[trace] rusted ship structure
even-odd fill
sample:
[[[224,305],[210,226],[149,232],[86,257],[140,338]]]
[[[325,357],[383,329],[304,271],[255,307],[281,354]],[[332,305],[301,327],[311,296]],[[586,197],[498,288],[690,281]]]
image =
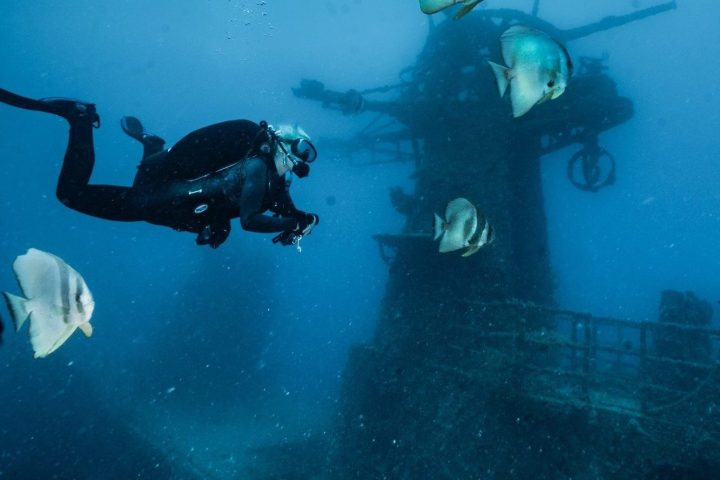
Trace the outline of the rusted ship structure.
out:
[[[718,331],[711,329],[712,308],[689,293],[663,291],[660,318],[652,322],[635,322],[563,310],[554,304],[540,169],[542,155],[576,144],[579,150],[568,161],[567,177],[576,187],[592,192],[614,182],[614,157],[600,146],[599,135],[633,117],[632,100],[620,96],[601,59],[576,58],[576,74],[565,95],[513,120],[507,100],[500,99],[486,59],[501,58],[498,39],[509,25],[521,23],[539,28],[566,42],[674,9],[674,1],[572,30],[560,30],[537,17],[537,1],[533,12],[482,9],[457,22],[443,21],[433,25],[416,64],[400,73],[401,83],[364,91],[332,91],[316,80],[303,80],[294,93],[347,115],[376,111],[377,117],[355,139],[331,143],[333,148],[342,149],[356,165],[361,151],[365,162],[413,161],[416,168],[415,192],[391,191],[391,203],[408,218],[404,233],[375,237],[391,272],[381,316],[373,342],[353,348],[347,365],[336,427],[325,458],[312,462],[272,462],[283,471],[256,478],[382,479],[704,479],[720,471],[720,378],[718,371]],[[429,218],[457,195],[474,199],[496,228],[497,242],[470,258],[439,254],[429,237]]]

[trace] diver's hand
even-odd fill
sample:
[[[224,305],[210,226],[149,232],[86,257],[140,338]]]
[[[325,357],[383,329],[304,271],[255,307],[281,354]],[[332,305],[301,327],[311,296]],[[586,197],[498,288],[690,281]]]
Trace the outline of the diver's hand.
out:
[[[299,242],[304,236],[309,234],[312,230],[319,222],[319,216],[315,214],[304,214],[298,217],[298,222],[296,228],[293,230],[287,230],[279,234],[272,239],[273,243],[279,243],[284,246],[294,245],[298,245],[298,251],[300,251]]]
[[[288,230],[279,234],[272,239],[273,243],[279,243],[284,246],[295,245],[301,237],[295,230]]]
[[[309,234],[314,227],[319,223],[319,216],[311,213],[307,213],[302,216],[298,218],[298,225],[295,231],[301,235],[305,235]]]

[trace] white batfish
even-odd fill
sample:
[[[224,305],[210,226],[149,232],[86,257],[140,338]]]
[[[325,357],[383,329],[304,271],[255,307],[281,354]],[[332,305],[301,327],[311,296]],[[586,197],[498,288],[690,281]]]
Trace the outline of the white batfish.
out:
[[[477,228],[477,212],[475,207],[471,202],[464,198],[456,198],[448,203],[445,212],[445,217],[444,219],[437,214],[434,215],[434,240],[440,238],[439,253],[445,253],[467,247]]]
[[[525,114],[534,106],[547,100],[558,98],[564,91],[572,75],[573,66],[572,61],[565,47],[544,32],[527,27],[518,25],[509,28],[501,36],[502,54],[507,67],[489,61],[497,81],[500,97],[503,97],[509,85],[511,92],[511,98],[514,118]]]
[[[420,0],[420,7],[422,12],[426,14],[433,14],[457,4],[462,4],[463,6],[454,17],[454,19],[459,19],[468,13],[477,5],[484,0]]]
[[[61,346],[78,327],[88,338],[92,333],[92,327],[89,322],[95,306],[92,294],[81,275],[60,258],[49,253],[30,248],[26,254],[18,256],[12,266],[25,299],[3,291],[4,296],[17,332],[26,320],[30,319],[29,333],[35,358],[45,357]]]

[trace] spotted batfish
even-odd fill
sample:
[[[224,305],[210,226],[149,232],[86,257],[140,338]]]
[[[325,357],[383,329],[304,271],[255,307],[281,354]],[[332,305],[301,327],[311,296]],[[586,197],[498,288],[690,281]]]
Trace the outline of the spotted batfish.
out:
[[[420,0],[420,7],[422,12],[426,14],[432,14],[457,4],[461,4],[464,6],[455,14],[454,19],[458,19],[462,17],[472,10],[477,5],[484,0]]]
[[[471,202],[464,198],[456,198],[448,203],[445,213],[444,219],[437,214],[434,217],[434,240],[440,239],[439,252],[442,253],[453,251],[469,246],[469,242],[475,233],[477,228],[477,212],[475,207]]]
[[[570,57],[565,47],[544,32],[523,26],[512,26],[501,35],[502,54],[507,67],[489,61],[497,81],[500,96],[503,97],[509,85],[510,89],[513,114],[516,118],[525,114],[534,106],[547,100],[558,98],[564,91],[572,75],[573,65]]]
[[[17,332],[26,320],[30,319],[29,333],[35,358],[45,357],[60,347],[78,327],[88,338],[92,333],[92,327],[89,322],[95,306],[92,294],[81,275],[60,258],[45,252],[30,247],[26,254],[18,256],[12,265],[20,287],[25,298],[3,292],[9,310]]]

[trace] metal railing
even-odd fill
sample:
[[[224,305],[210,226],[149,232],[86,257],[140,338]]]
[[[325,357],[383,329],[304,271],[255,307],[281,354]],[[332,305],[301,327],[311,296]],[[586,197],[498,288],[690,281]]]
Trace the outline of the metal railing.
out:
[[[522,394],[548,401],[595,409],[603,409],[638,417],[672,417],[678,409],[703,411],[702,418],[713,417],[716,421],[707,422],[715,434],[720,434],[720,405],[715,406],[715,397],[720,391],[720,329],[693,326],[675,323],[626,320],[549,307],[514,300],[503,302],[469,302],[474,308],[474,315],[484,318],[504,318],[510,316],[515,320],[490,330],[481,321],[460,326],[462,333],[457,336],[461,344],[454,347],[468,351],[481,349],[492,339],[495,345],[500,342],[522,377]],[[662,338],[701,340],[696,355],[690,357],[661,350]],[[543,317],[542,327],[535,321]]]

